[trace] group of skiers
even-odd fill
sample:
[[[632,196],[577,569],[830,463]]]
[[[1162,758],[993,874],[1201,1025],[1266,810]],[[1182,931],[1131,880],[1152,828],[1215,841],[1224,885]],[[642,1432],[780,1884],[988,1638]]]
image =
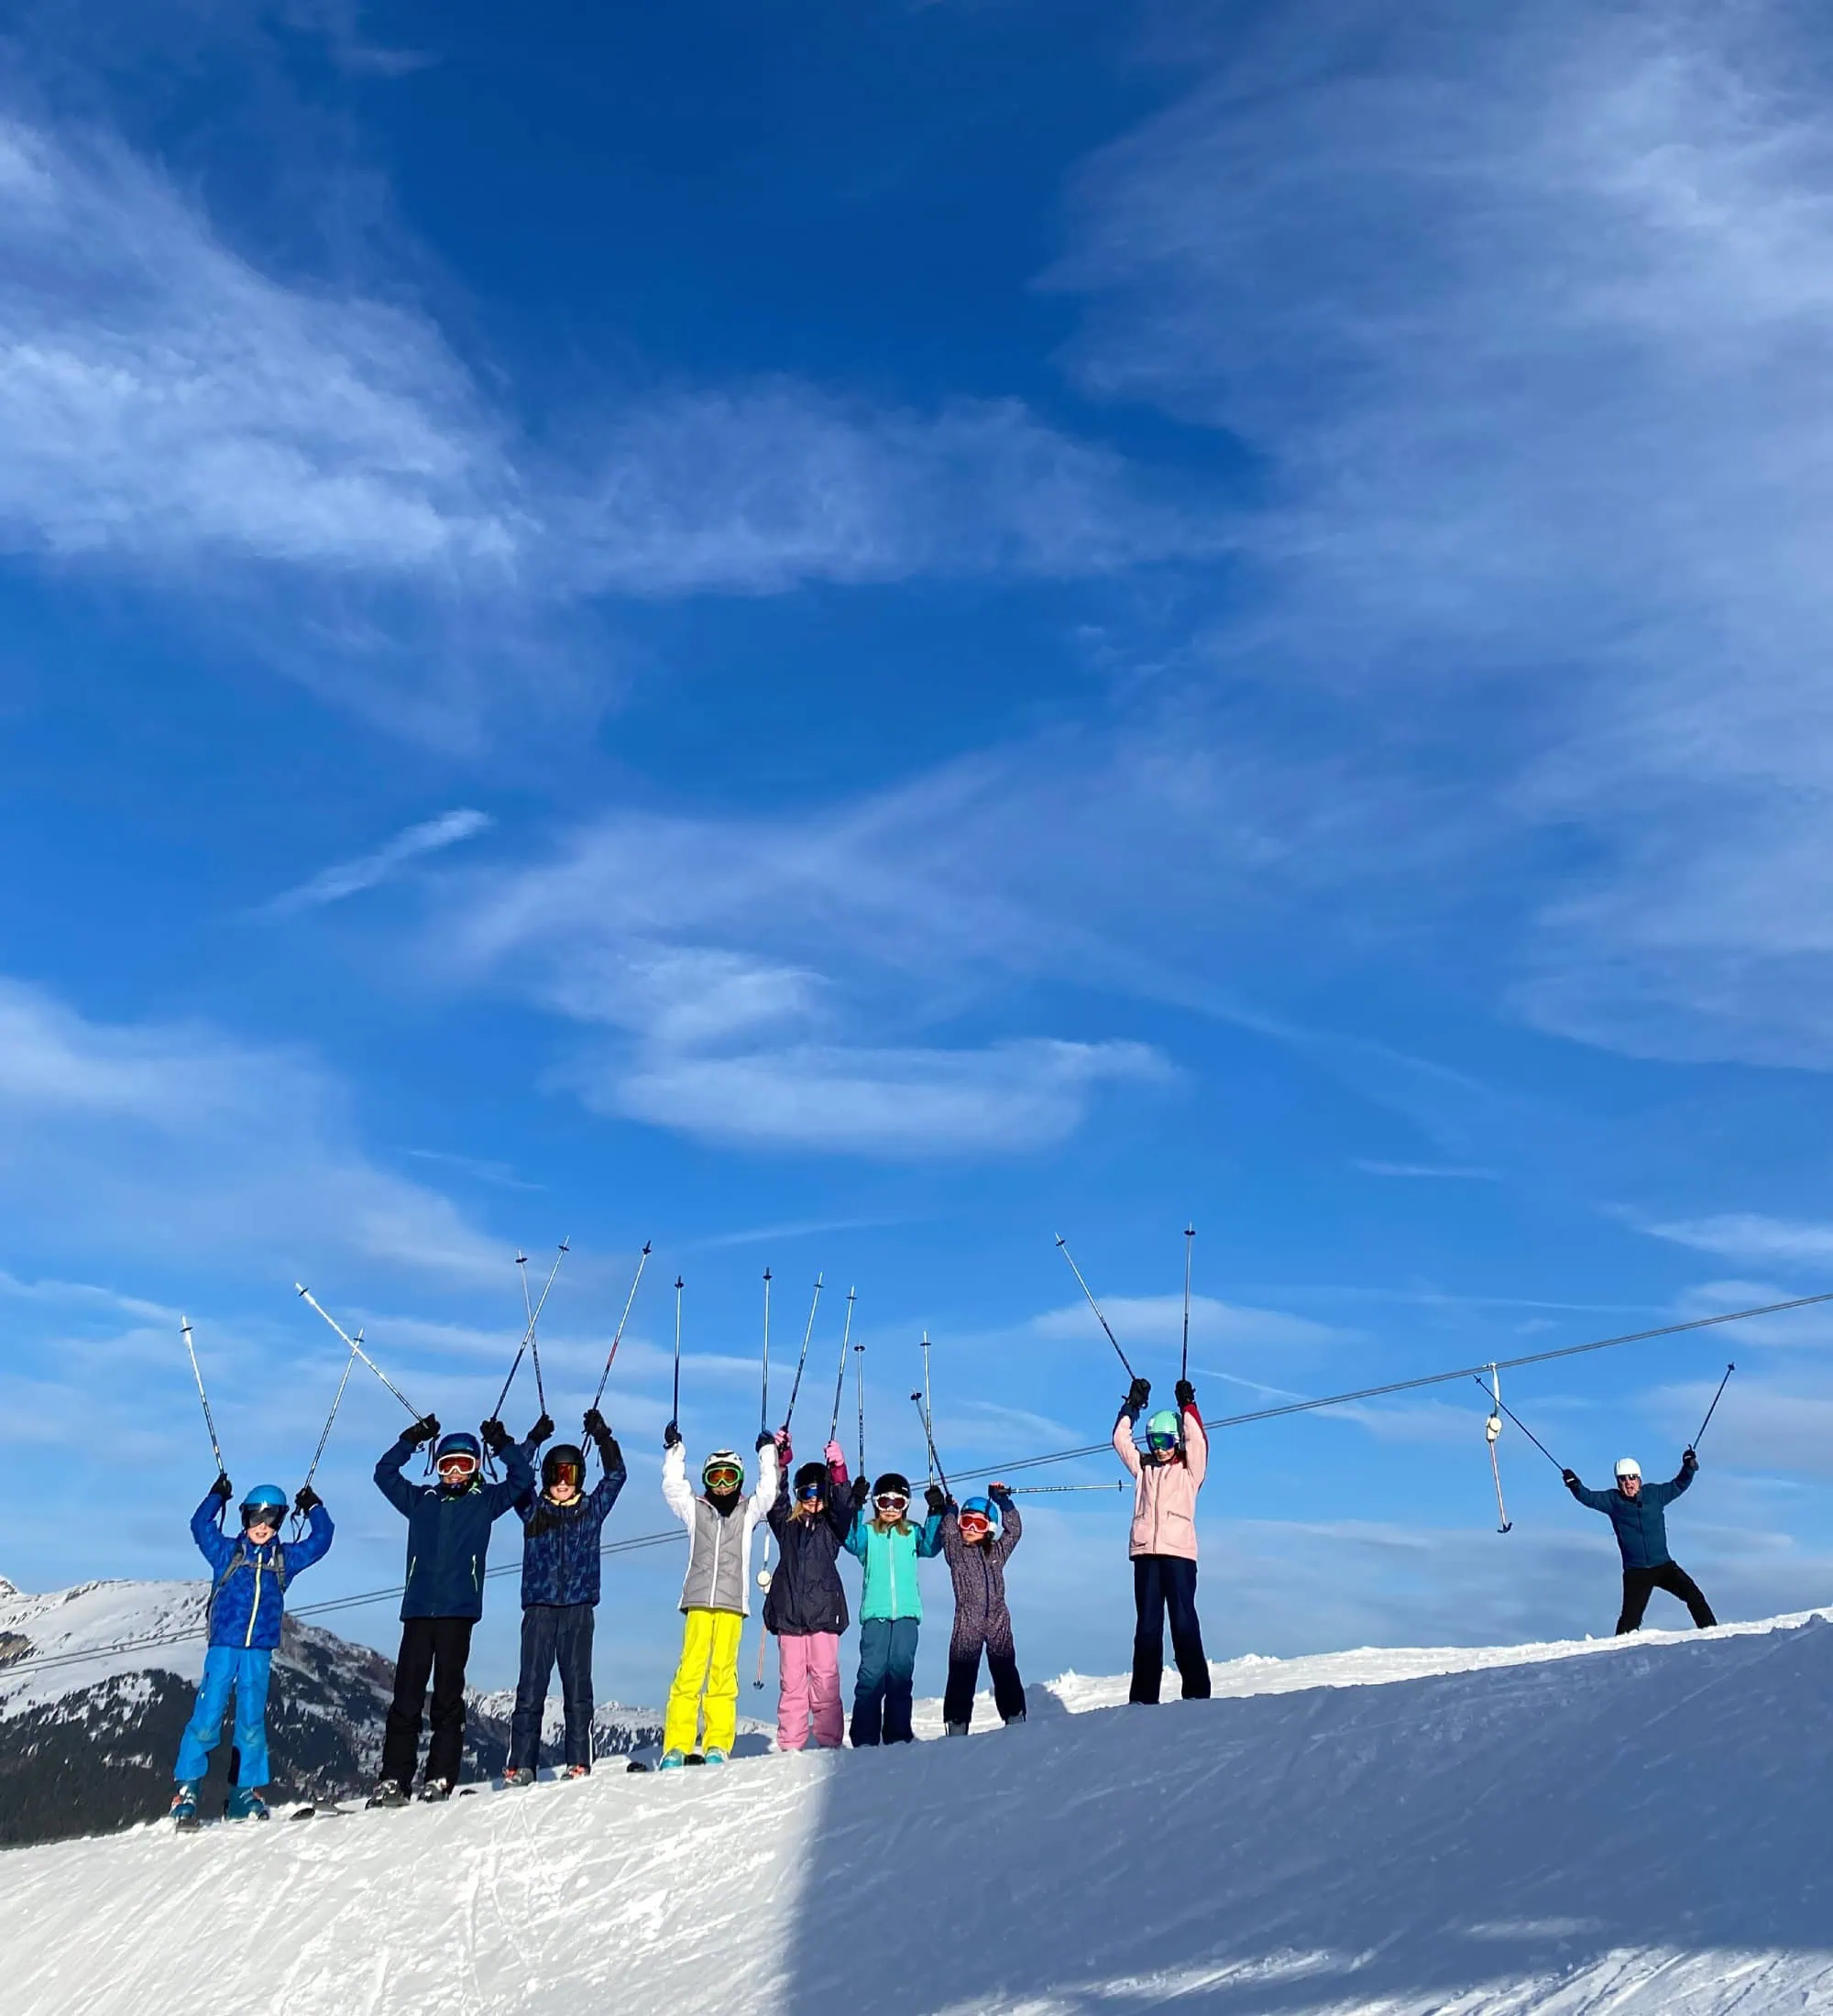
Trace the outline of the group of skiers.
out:
[[[840,1748],[843,1738],[839,1648],[851,1618],[838,1559],[844,1550],[862,1564],[860,1646],[849,1735],[856,1748],[912,1741],[913,1678],[923,1610],[916,1562],[942,1555],[956,1598],[942,1714],[949,1737],[968,1734],[983,1657],[1004,1723],[1026,1719],[1004,1576],[1024,1526],[1007,1486],[958,1503],[938,1483],[927,1486],[919,1521],[906,1476],[851,1477],[839,1442],[796,1468],[787,1429],[756,1437],[757,1485],[747,1495],[744,1458],[726,1448],[706,1457],[695,1492],[678,1425],[665,1429],[662,1494],[689,1532],[683,1650],[667,1699],[660,1768],[723,1764],[736,1738],[740,1641],[750,1606],[752,1536],[765,1520],[778,1550],[763,1615],[779,1649],[778,1748]],[[600,1460],[601,1481],[587,1494],[583,1444],[548,1443],[555,1426],[545,1411],[520,1445],[498,1419],[443,1436],[434,1416],[417,1419],[375,1465],[376,1485],[409,1522],[401,1639],[373,1806],[402,1805],[412,1796],[429,1679],[432,1725],[418,1797],[445,1801],[457,1782],[464,1737],[466,1670],[494,1523],[513,1507],[523,1525],[521,1661],[504,1783],[533,1782],[546,1693],[557,1662],[564,1701],[565,1777],[588,1776],[592,1761],[592,1649],[603,1525],[627,1481],[625,1459],[596,1407],[582,1424]],[[267,1818],[266,1692],[290,1580],[329,1550],[333,1521],[309,1485],[294,1501],[306,1535],[282,1543],[285,1494],[264,1485],[242,1500],[240,1535],[222,1529],[232,1485],[219,1474],[191,1524],[213,1573],[204,1673],[177,1759],[172,1814],[181,1826],[196,1825],[200,1785],[233,1693],[237,1768],[226,1817]],[[1212,1693],[1196,1605],[1196,1503],[1207,1473],[1207,1437],[1189,1380],[1178,1381],[1175,1408],[1148,1414],[1143,1451],[1134,1440],[1151,1386],[1136,1377],[1114,1423],[1114,1448],[1135,1482],[1130,1539],[1136,1614],[1130,1702],[1159,1701],[1167,1621],[1184,1700]],[[1716,1621],[1701,1593],[1667,1553],[1663,1507],[1691,1485],[1698,1462],[1689,1447],[1672,1483],[1645,1487],[1633,1458],[1619,1461],[1613,1492],[1588,1492],[1570,1470],[1563,1477],[1578,1501],[1611,1517],[1623,1558],[1624,1599],[1618,1631],[1637,1630],[1653,1588],[1679,1595],[1702,1628]],[[401,1474],[414,1451],[431,1442],[436,1483],[412,1483]],[[485,1475],[485,1452],[502,1464],[500,1480]]]

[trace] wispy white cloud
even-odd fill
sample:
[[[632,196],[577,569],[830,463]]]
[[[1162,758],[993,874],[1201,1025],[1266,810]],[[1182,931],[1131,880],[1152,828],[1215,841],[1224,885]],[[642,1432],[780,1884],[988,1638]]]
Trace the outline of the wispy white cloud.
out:
[[[1355,1340],[1360,1332],[1276,1309],[1233,1305],[1203,1295],[1192,1295],[1191,1305],[1191,1336],[1193,1346],[1239,1348],[1263,1346],[1277,1350],[1312,1348]],[[1182,1335],[1183,1304],[1181,1294],[1150,1297],[1101,1295],[1102,1307],[1119,1337],[1147,1344],[1177,1344]],[[1085,1339],[1095,1320],[1083,1302],[1049,1310],[1033,1319],[1030,1327],[1035,1335],[1053,1339]]]
[[[1699,1218],[1642,1223],[1641,1229],[1655,1237],[1730,1259],[1750,1262],[1786,1262],[1824,1263],[1833,1258],[1833,1224],[1784,1220],[1751,1212],[1724,1212]]]
[[[474,809],[457,809],[410,827],[368,855],[325,868],[298,886],[278,894],[253,915],[259,918],[272,920],[330,904],[379,885],[415,858],[443,850],[490,828],[494,822],[488,815]]]
[[[1500,1181],[1499,1172],[1483,1167],[1399,1163],[1358,1158],[1355,1166],[1367,1175],[1394,1178],[1475,1181]]]

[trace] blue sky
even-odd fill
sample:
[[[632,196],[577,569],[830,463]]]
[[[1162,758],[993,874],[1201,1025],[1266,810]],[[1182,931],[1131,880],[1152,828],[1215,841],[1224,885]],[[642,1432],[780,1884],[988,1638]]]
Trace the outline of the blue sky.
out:
[[[610,1394],[637,1468],[613,1532],[655,1531],[673,1275],[687,1277],[683,1421],[694,1447],[753,1434],[761,1270],[774,1269],[779,1356],[825,1272],[807,1426],[823,1427],[844,1287],[858,1283],[874,1464],[916,1465],[916,1339],[931,1331],[944,1457],[986,1463],[1096,1440],[1113,1419],[1117,1371],[1051,1244],[1063,1232],[1146,1369],[1171,1378],[1185,1220],[1199,1225],[1194,1361],[1215,1413],[1820,1289],[1828,1262],[1828,477],[1833,181],[1826,36],[1805,7],[1051,5],[1020,0],[580,10],[313,0],[0,5],[0,1568],[26,1585],[192,1569],[182,1522],[211,1472],[176,1327],[192,1314],[238,1482],[297,1481],[337,1378],[337,1343],[291,1295],[306,1279],[422,1405],[477,1419],[521,1329],[513,1253],[575,1242],[546,1326],[558,1413],[585,1404],[642,1240],[657,1248]],[[1477,1398],[1428,1397],[1231,1433],[1206,1496],[1204,1613],[1218,1654],[1608,1629],[1613,1553],[1512,1430],[1502,1446],[1515,1532],[1498,1538]],[[1587,1477],[1630,1446],[1652,1473],[1674,1460],[1728,1356],[1740,1364],[1675,1542],[1728,1616],[1828,1596],[1833,1321],[1810,1313],[1517,1375],[1506,1396]],[[1028,1666],[1114,1670],[1131,1632],[1118,1504],[1043,1498],[1014,1577]],[[353,1384],[324,1480],[342,1533],[314,1594],[384,1584],[399,1566],[400,1525],[366,1480],[400,1409],[367,1377]],[[677,1565],[657,1554],[609,1575],[600,1683],[653,1701],[664,1683]],[[478,1649],[479,1678],[508,1675],[514,1609],[507,1588]]]

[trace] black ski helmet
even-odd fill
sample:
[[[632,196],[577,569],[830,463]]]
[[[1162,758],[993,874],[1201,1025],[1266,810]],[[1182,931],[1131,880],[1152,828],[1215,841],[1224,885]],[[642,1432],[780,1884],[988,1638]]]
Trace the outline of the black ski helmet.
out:
[[[586,1471],[583,1451],[576,1445],[556,1443],[549,1447],[543,1456],[542,1469],[542,1486],[543,1491],[551,1490],[564,1466],[570,1466],[574,1473],[575,1490],[583,1492]]]
[[[796,1498],[800,1498],[806,1487],[818,1485],[825,1493],[829,1484],[829,1477],[826,1465],[817,1461],[810,1461],[798,1467],[794,1478],[794,1492]]]
[[[901,1473],[888,1472],[880,1476],[873,1485],[873,1495],[874,1500],[882,1495],[890,1494],[902,1495],[907,1502],[911,1496],[911,1489],[908,1480]]]

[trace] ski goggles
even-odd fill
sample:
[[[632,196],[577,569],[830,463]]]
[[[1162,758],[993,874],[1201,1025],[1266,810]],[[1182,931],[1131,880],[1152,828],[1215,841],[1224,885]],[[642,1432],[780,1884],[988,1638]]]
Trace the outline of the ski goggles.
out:
[[[570,1487],[576,1492],[581,1488],[583,1478],[580,1467],[570,1463],[562,1463],[554,1467],[547,1487],[551,1490],[563,1485]]]
[[[263,1505],[241,1507],[241,1523],[245,1531],[257,1527],[265,1527],[277,1530],[285,1517],[284,1507]]]
[[[962,1537],[977,1541],[992,1531],[991,1520],[983,1513],[961,1513],[959,1523]]]
[[[1176,1450],[1179,1445],[1179,1438],[1176,1434],[1163,1431],[1148,1431],[1146,1439],[1147,1448],[1152,1453],[1164,1454]]]
[[[812,1480],[800,1487],[797,1494],[798,1499],[804,1503],[811,1503],[822,1497],[825,1494],[825,1486],[819,1480]]]
[[[452,1483],[466,1481],[476,1475],[478,1468],[477,1459],[467,1452],[456,1451],[448,1453],[437,1459],[436,1469],[443,1481]]]
[[[743,1472],[741,1466],[734,1464],[720,1464],[709,1468],[703,1473],[703,1482],[707,1490],[715,1495],[735,1494],[741,1488],[743,1482]]]
[[[884,1493],[877,1496],[873,1502],[878,1511],[888,1516],[901,1516],[910,1503],[907,1496],[895,1493]]]

